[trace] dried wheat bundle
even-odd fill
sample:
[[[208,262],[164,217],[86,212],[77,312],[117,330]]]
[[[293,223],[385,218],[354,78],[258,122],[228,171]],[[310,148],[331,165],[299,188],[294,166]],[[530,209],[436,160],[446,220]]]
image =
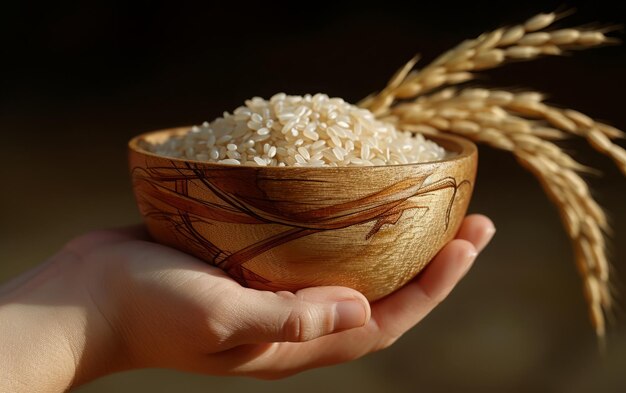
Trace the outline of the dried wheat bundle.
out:
[[[442,88],[472,79],[475,71],[496,67],[510,60],[532,59],[542,55],[558,55],[569,49],[582,49],[612,42],[601,30],[573,28],[545,31],[560,16],[554,13],[538,14],[522,25],[498,29],[462,43],[420,70],[413,69],[417,61],[416,56],[397,72],[382,91],[363,100],[360,105],[372,111],[380,118],[393,123],[399,128],[429,134],[444,132],[454,133],[513,153],[518,162],[534,174],[559,210],[567,232],[574,244],[577,266],[583,281],[592,323],[598,336],[603,337],[605,333],[605,313],[610,312],[612,293],[609,279],[610,267],[605,251],[605,234],[609,229],[605,213],[592,197],[588,186],[578,173],[593,171],[572,158],[553,142],[572,136],[584,137],[594,149],[612,158],[622,172],[626,175],[626,150],[611,141],[626,136],[623,132],[609,125],[600,123],[577,111],[553,107],[543,102],[544,95],[534,92],[511,92],[498,90]]]

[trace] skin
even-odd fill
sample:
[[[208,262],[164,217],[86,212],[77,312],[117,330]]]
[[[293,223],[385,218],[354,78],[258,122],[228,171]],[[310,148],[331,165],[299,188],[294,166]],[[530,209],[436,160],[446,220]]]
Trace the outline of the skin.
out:
[[[282,378],[308,369],[350,361],[389,346],[421,320],[441,302],[468,271],[477,255],[487,244],[495,232],[492,222],[484,216],[474,215],[466,217],[455,239],[447,244],[419,276],[401,289],[371,305],[358,291],[343,287],[322,287],[306,288],[295,293],[259,291],[242,287],[219,270],[193,257],[150,241],[141,228],[96,231],[73,239],[65,247],[43,264],[0,287],[0,391],[23,392],[57,392],[67,390],[113,372],[151,367],[168,368],[215,375],[242,375],[266,379]]]

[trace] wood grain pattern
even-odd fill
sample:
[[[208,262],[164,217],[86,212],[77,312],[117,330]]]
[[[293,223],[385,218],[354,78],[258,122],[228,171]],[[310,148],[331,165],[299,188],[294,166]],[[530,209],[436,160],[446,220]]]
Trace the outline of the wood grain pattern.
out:
[[[230,166],[158,156],[142,150],[138,145],[141,139],[154,142],[190,129],[185,127],[140,135],[129,142],[130,167],[134,190],[140,211],[152,236],[158,241],[194,255],[224,270],[244,285],[259,289],[293,291],[314,285],[344,285],[360,290],[369,300],[376,300],[392,292],[414,277],[455,234],[467,209],[476,173],[477,153],[475,145],[464,139],[447,136],[433,138],[448,150],[458,153],[450,159],[431,163],[373,167],[343,167],[331,168]]]

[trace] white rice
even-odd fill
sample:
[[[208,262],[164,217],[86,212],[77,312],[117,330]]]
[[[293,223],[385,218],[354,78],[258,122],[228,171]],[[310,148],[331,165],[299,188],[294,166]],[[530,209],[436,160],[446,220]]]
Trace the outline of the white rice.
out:
[[[233,165],[270,166],[358,166],[391,165],[433,161],[445,158],[447,153],[442,147],[418,134],[396,130],[393,125],[377,120],[370,111],[352,105],[339,98],[331,98],[323,94],[299,96],[289,96],[279,92],[268,101],[256,96],[230,113],[224,112],[223,117],[193,127],[183,135],[172,137],[160,144],[142,143],[143,148],[158,155]]]

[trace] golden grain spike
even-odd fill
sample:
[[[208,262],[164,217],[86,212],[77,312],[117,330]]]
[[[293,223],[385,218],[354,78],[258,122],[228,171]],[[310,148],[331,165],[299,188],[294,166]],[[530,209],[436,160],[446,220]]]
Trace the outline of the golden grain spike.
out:
[[[515,93],[474,88],[462,90],[446,89],[439,93],[424,95],[433,89],[471,79],[473,71],[497,67],[512,59],[533,59],[543,55],[557,55],[570,48],[582,49],[612,42],[604,33],[608,30],[587,30],[568,28],[549,32],[541,31],[558,19],[565,17],[567,13],[558,15],[552,13],[540,14],[519,25],[486,33],[475,39],[464,41],[419,71],[407,72],[407,65],[396,74],[405,77],[401,83],[395,77],[383,92],[361,104],[402,128],[425,133],[448,132],[455,133],[499,149],[511,151],[520,163],[535,175],[559,210],[565,227],[576,249],[576,265],[583,281],[591,322],[601,342],[605,334],[605,317],[611,308],[610,267],[605,251],[605,240],[603,232],[609,230],[605,213],[593,198],[587,185],[577,172],[592,172],[596,171],[579,163],[549,140],[564,138],[569,135],[584,137],[598,151],[612,158],[620,169],[626,174],[626,150],[613,143],[612,139],[624,138],[625,134],[616,128],[596,121],[581,112],[544,105],[542,93]],[[406,99],[416,98],[414,104],[397,106],[397,98]]]
[[[601,30],[562,29],[551,32],[540,31],[551,24],[558,16],[553,12],[535,16],[522,25],[499,29],[483,34],[476,39],[466,40],[437,58],[430,64],[419,71],[409,72],[415,63],[412,59],[392,77],[386,88],[378,94],[378,99],[368,100],[359,104],[382,116],[386,115],[396,99],[409,99],[429,92],[442,86],[461,83],[471,79],[471,72],[498,67],[512,60],[530,60],[543,55],[560,55],[564,49],[583,48],[604,44],[610,41]],[[460,72],[465,73],[462,77],[458,75],[452,77],[448,75]]]

